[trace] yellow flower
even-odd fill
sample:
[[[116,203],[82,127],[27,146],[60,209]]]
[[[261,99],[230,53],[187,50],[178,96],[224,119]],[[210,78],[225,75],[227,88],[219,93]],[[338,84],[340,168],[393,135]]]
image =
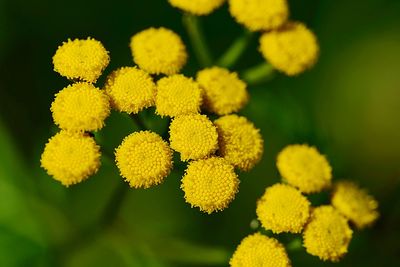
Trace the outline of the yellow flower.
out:
[[[352,231],[349,226],[346,219],[335,209],[331,206],[321,206],[314,209],[311,214],[311,218],[309,222],[306,226],[303,233],[303,244],[309,254],[316,256],[323,260],[337,261],[347,253],[349,243],[352,236]]]
[[[137,114],[139,112],[143,109],[154,105],[155,103],[156,87],[150,75],[144,71],[134,67],[123,67],[111,73],[107,79],[105,87],[105,91],[110,97],[112,106],[118,111]]]
[[[252,31],[269,30],[279,27],[287,20],[289,14],[288,5],[286,0],[229,0],[229,8],[231,15],[235,18],[237,22],[242,24],[250,30]]]
[[[275,233],[287,232],[296,233],[300,233],[302,230],[309,217],[310,209],[310,202],[296,189],[288,185],[282,184],[276,184],[267,188],[262,198],[258,201],[256,210],[258,218],[265,229],[271,230]]]
[[[201,211],[209,213],[225,209],[234,198],[238,190],[239,181],[233,167],[224,159],[216,157],[211,157],[211,158],[190,162],[188,167],[182,180],[181,188],[185,194],[185,200],[193,207],[199,207]]]
[[[277,167],[283,179],[287,181],[291,185],[298,188],[304,193],[316,193],[330,186],[332,177],[332,170],[330,165],[325,156],[321,155],[316,148],[305,145],[289,145],[282,150],[278,155],[277,160]]]
[[[91,137],[86,134],[69,132],[62,130],[54,136],[50,138],[44,149],[41,158],[41,166],[56,180],[67,186],[78,183],[86,179],[90,176],[96,173],[100,166],[100,148]]]
[[[156,113],[162,116],[169,116],[171,117],[195,113],[199,113],[202,102],[202,94],[201,90],[199,86],[192,78],[188,78],[182,75],[178,74],[160,79],[157,83],[156,106]]]
[[[268,61],[278,70],[290,76],[296,75],[301,73],[307,69],[310,69],[317,61],[319,54],[319,47],[318,42],[313,32],[310,31],[304,24],[297,22],[290,22],[280,28],[263,34],[260,39],[260,51],[264,58]]]
[[[237,73],[233,72],[230,72],[226,69],[218,67],[213,67],[211,68],[207,68],[202,70],[197,73],[197,81],[203,89],[204,95],[204,105],[206,109],[219,115],[226,115],[240,110],[248,101],[249,96],[246,89],[246,85],[243,81],[239,79]]]
[[[247,171],[254,167],[261,159],[263,152],[263,140],[259,130],[255,128],[253,124],[244,117],[242,117],[235,115],[227,115],[215,120],[214,124],[216,125],[219,137],[219,154],[233,165],[243,171]]]
[[[226,0],[169,0],[169,3],[173,6],[187,12],[191,13],[195,15],[205,15],[209,14],[216,9],[222,5],[225,1]]]
[[[151,186],[159,184],[168,176],[172,168],[172,155],[173,153],[166,142],[157,134],[149,131],[139,131],[131,134],[124,138],[123,143],[115,150],[116,163],[122,177],[124,177],[131,187],[138,188],[148,188]]]
[[[285,249],[283,245],[274,238],[268,237],[259,233],[255,233],[244,238],[239,245],[231,258],[229,263],[231,267],[290,267],[291,264]]]
[[[152,74],[164,74],[169,75],[178,73],[185,64],[187,60],[187,54],[185,46],[181,39],[177,34],[170,30],[162,27],[158,28],[150,28],[142,31],[134,35],[131,39],[130,45],[134,61],[142,69]]]
[[[377,210],[378,206],[378,202],[370,195],[363,189],[359,188],[356,184],[350,181],[342,181],[335,184],[332,199],[332,205],[341,213],[350,220],[360,229],[370,225],[380,216]]]
[[[110,59],[108,53],[101,42],[91,38],[87,38],[86,40],[77,39],[73,40],[68,39],[68,41],[59,46],[53,58],[54,70],[61,75],[66,77],[69,79],[77,79],[93,83],[95,82],[109,63]]]
[[[51,105],[51,109],[54,121],[60,128],[75,131],[95,131],[101,129],[104,125],[104,120],[110,115],[110,105],[108,96],[101,90],[88,83],[75,83],[63,89],[57,93],[55,99]]]

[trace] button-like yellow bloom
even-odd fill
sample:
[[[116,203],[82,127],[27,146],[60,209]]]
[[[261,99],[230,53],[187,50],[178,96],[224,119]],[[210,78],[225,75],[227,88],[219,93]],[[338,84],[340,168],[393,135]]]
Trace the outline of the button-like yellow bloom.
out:
[[[239,180],[235,174],[233,166],[229,164],[226,160],[216,157],[211,157],[211,158],[190,162],[190,163],[182,180],[181,188],[185,194],[185,200],[193,207],[199,207],[201,211],[209,213],[225,209],[234,198],[236,193],[238,192]]]
[[[214,124],[216,125],[219,137],[219,154],[233,165],[241,170],[246,171],[251,169],[261,160],[263,152],[263,139],[258,129],[249,121],[245,117],[241,117],[236,115],[227,115],[215,120]]]
[[[310,203],[307,198],[302,195],[300,191],[286,184],[275,184],[274,186],[268,187],[262,197],[257,203],[257,208],[256,210],[258,218],[265,229],[271,230],[275,233],[287,232],[296,233],[300,233],[302,230],[309,217],[310,209]]]
[[[347,253],[349,243],[352,237],[352,231],[349,226],[346,219],[335,209],[331,206],[321,206],[316,208],[312,211],[310,221],[306,226],[303,233],[303,244],[309,254],[316,256],[323,260],[337,261]]]
[[[197,113],[199,113],[202,102],[202,93],[199,85],[191,78],[186,77],[180,74],[162,78],[157,83],[156,106],[156,113],[162,116],[168,116],[172,117],[182,115]]]
[[[187,60],[187,54],[185,46],[180,37],[174,32],[161,26],[160,28],[150,28],[142,31],[134,35],[131,39],[130,45],[134,61],[142,69],[152,74],[164,74],[169,75],[178,73],[185,64]]]
[[[239,245],[230,260],[230,266],[233,267],[289,267],[292,265],[291,264],[285,249],[283,245],[274,238],[268,237],[259,233],[255,233],[244,238]]]
[[[69,132],[62,130],[54,136],[50,138],[44,149],[41,158],[41,166],[46,170],[49,175],[53,176],[55,180],[60,181],[63,185],[67,186],[78,183],[86,179],[90,176],[96,173],[100,165],[100,147],[95,143],[94,139],[86,134],[73,132]]]
[[[110,106],[109,99],[105,92],[95,87],[91,84],[81,82],[83,83],[75,83],[63,89],[57,93],[55,99],[51,105],[51,109],[54,121],[60,128],[75,131],[95,131],[101,129],[104,125],[104,120],[110,115]]]
[[[234,72],[230,72],[226,69],[218,67],[214,67],[208,68],[202,70],[197,73],[197,81],[203,89],[204,95],[204,106],[209,111],[221,115],[226,115],[240,110],[248,101],[249,96],[246,87],[246,83],[239,79],[238,75]]]
[[[378,206],[378,202],[370,195],[363,189],[354,183],[350,181],[342,181],[335,184],[333,193],[332,198],[332,205],[341,213],[350,220],[360,229],[370,225],[380,216],[377,210]]]
[[[147,188],[154,185],[160,184],[166,176],[168,176],[172,168],[172,155],[173,153],[166,142],[157,134],[149,131],[139,131],[131,134],[124,138],[123,143],[115,150],[116,163],[122,177],[124,177],[131,187],[138,188]]]
[[[330,165],[325,156],[321,155],[315,147],[311,147],[307,145],[300,145],[290,145],[284,148],[279,154],[277,158],[277,167],[283,179],[293,186],[298,188],[304,193],[316,193],[330,186],[332,177],[332,170]]]
[[[156,86],[151,77],[148,73],[135,67],[123,67],[111,73],[107,79],[105,87],[105,91],[110,97],[112,106],[118,111],[137,114],[139,112],[143,109],[155,105]]]
[[[264,58],[268,61],[278,70],[290,76],[296,75],[301,73],[307,69],[310,69],[317,61],[319,54],[319,47],[317,39],[312,31],[309,30],[304,24],[297,22],[290,22],[280,28],[263,34],[260,39],[260,51]]]
[[[86,81],[91,83],[95,82],[109,63],[110,59],[108,53],[102,44],[98,41],[91,38],[84,40],[78,39],[72,40],[68,39],[68,41],[59,46],[53,58],[54,70],[61,75],[66,77],[69,79],[76,79]]]
[[[195,15],[205,15],[209,14],[216,9],[222,5],[225,1],[226,0],[169,0],[169,3],[173,6],[187,12],[191,13]]]

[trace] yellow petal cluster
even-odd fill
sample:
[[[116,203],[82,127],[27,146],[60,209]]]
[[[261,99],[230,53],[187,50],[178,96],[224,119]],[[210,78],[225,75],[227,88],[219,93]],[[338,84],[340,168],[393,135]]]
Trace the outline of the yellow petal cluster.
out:
[[[191,13],[195,15],[205,15],[209,14],[216,9],[222,5],[225,1],[226,0],[169,0],[169,3],[173,6],[187,12]]]

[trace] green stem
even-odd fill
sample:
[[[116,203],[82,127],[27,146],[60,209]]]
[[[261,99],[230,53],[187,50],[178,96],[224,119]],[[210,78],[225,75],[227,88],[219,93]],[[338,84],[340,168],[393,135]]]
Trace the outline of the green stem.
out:
[[[263,63],[255,66],[242,72],[241,76],[249,85],[253,85],[261,83],[269,80],[273,77],[274,73],[274,68],[268,63],[265,62]]]
[[[147,130],[147,128],[144,123],[138,115],[139,114],[129,114],[129,115],[139,129],[145,131],[143,130]]]
[[[235,40],[232,44],[217,62],[217,65],[222,67],[229,68],[233,67],[242,55],[250,43],[254,34],[251,32],[247,30],[245,30],[243,34]]]

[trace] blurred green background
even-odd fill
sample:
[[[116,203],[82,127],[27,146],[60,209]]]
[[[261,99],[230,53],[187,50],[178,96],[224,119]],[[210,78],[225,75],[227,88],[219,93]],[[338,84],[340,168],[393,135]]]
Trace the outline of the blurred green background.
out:
[[[90,36],[102,41],[110,52],[111,62],[105,74],[120,66],[133,65],[128,44],[132,34],[149,26],[166,26],[179,33],[190,46],[181,22],[181,13],[162,0],[96,1],[0,0],[0,266],[68,266],[72,267],[133,266],[226,266],[230,255],[243,237],[253,232],[249,224],[255,216],[255,203],[267,186],[279,180],[274,161],[277,153],[285,144],[304,142],[318,146],[331,162],[336,178],[351,178],[359,182],[379,199],[381,218],[373,228],[356,232],[350,246],[349,253],[339,264],[324,263],[300,250],[289,253],[294,266],[397,266],[400,259],[400,179],[400,0],[363,0],[343,1],[290,0],[291,18],[303,21],[318,35],[321,48],[320,61],[314,69],[294,79],[279,75],[267,84],[250,88],[251,102],[241,113],[249,118],[260,128],[265,139],[265,154],[261,163],[250,173],[241,173],[240,191],[228,210],[212,215],[202,214],[184,202],[179,172],[169,176],[164,184],[147,190],[130,190],[117,212],[117,220],[107,227],[99,225],[103,212],[116,188],[122,182],[113,163],[105,158],[100,172],[85,182],[67,189],[49,177],[39,166],[39,158],[45,142],[55,131],[49,109],[55,93],[69,83],[52,70],[51,58],[59,44],[69,38],[83,38]],[[206,34],[215,57],[221,54],[242,31],[241,27],[232,20],[225,6],[202,20]],[[104,149],[112,151],[126,135],[136,129],[133,123],[125,116],[113,112],[100,136]],[[262,62],[255,39],[235,70],[242,70]],[[193,53],[185,72],[193,73],[198,66]],[[157,128],[157,120],[147,120],[148,125]]]

